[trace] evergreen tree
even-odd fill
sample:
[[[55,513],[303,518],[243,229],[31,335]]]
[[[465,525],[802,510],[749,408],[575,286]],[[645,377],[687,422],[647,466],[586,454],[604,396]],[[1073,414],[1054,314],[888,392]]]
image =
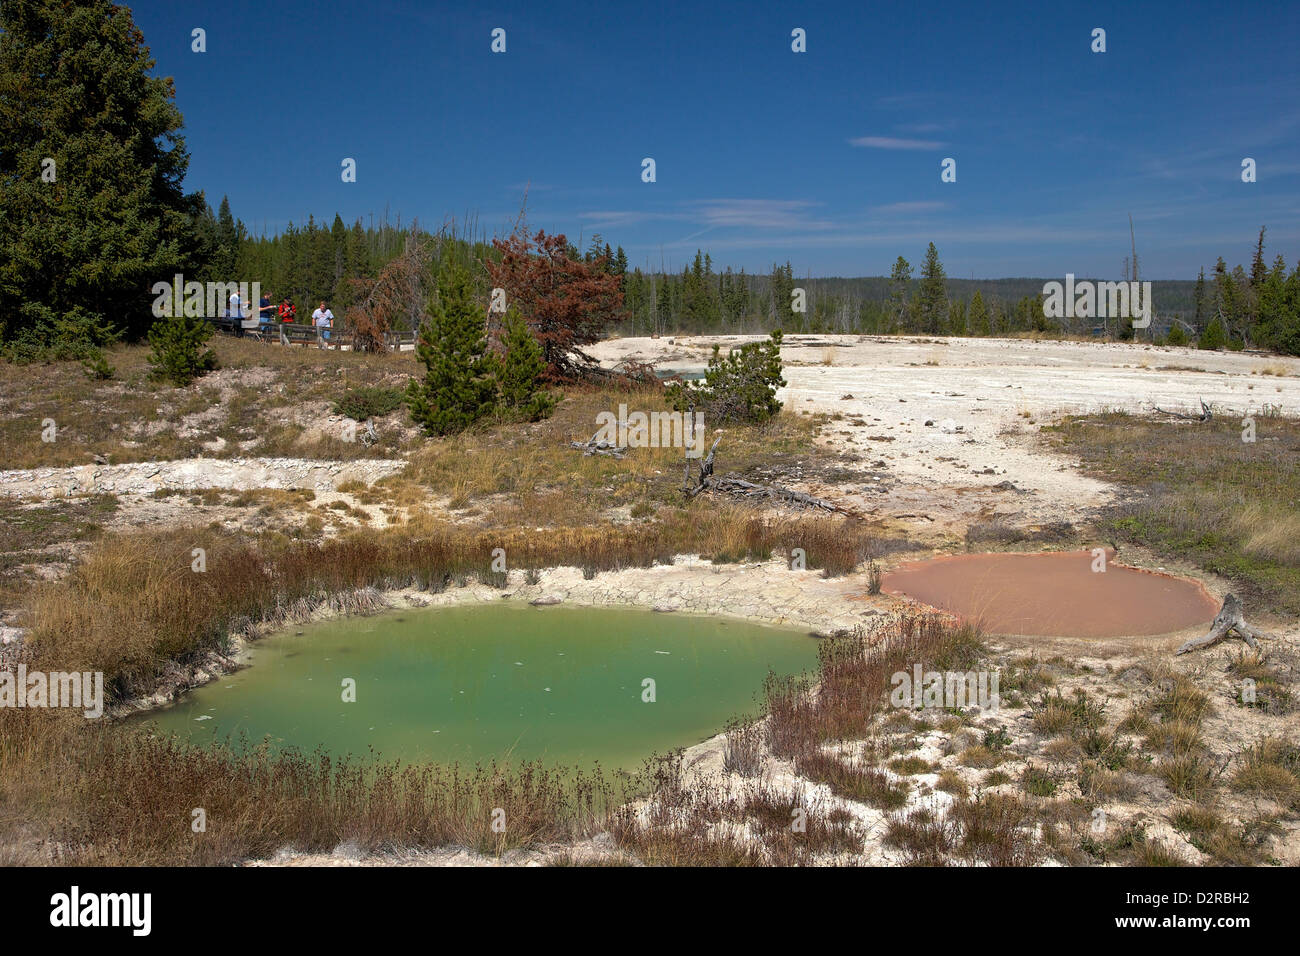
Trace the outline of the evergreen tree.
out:
[[[1238,264],[1233,269],[1231,275],[1231,284],[1234,306],[1232,323],[1229,327],[1230,331],[1229,347],[1238,350],[1252,343],[1255,333],[1256,308],[1255,301],[1255,293],[1248,276],[1242,266]]]
[[[217,245],[211,264],[214,275],[221,281],[226,282],[233,281],[242,237],[234,219],[227,195],[222,197],[216,220],[217,226],[216,234]]]
[[[794,287],[792,264],[788,261],[784,266],[774,264],[772,275],[770,280],[774,322],[778,328],[790,327],[797,316],[792,307],[792,294]]]
[[[673,319],[671,282],[667,275],[662,275],[660,279],[656,296],[656,320],[655,335],[661,330],[671,327]]]
[[[968,334],[967,319],[967,304],[959,300],[952,300],[949,307],[948,325],[950,333],[957,336],[964,336]]]
[[[202,196],[181,191],[188,160],[171,80],[149,75],[155,65],[128,8],[103,0],[68,3],[57,0],[8,0],[0,5],[0,255],[0,343],[38,349],[77,343],[103,343],[120,332],[139,336],[152,321],[149,287],[179,272],[193,271],[198,220],[205,214]]]
[[[486,317],[483,309],[474,301],[469,273],[449,263],[439,277],[436,302],[420,329],[416,355],[427,369],[423,380],[412,379],[408,385],[407,401],[413,420],[431,435],[446,435],[460,432],[493,411],[496,403],[496,383],[492,375],[494,362],[487,356]]]
[[[1194,324],[1195,328],[1198,332],[1204,328],[1206,290],[1205,285],[1205,274],[1202,266],[1194,289],[1194,303],[1195,307]]]
[[[989,336],[992,332],[990,313],[981,292],[977,289],[972,298],[970,305],[968,322],[971,334],[977,336]]]
[[[1199,337],[1198,348],[1205,350],[1221,350],[1227,342],[1227,336],[1223,324],[1217,313],[1210,321]]]
[[[556,406],[556,399],[542,388],[541,381],[546,365],[541,347],[518,312],[511,307],[504,316],[501,343],[505,353],[497,360],[496,374],[501,406],[512,417],[528,421],[538,421],[549,416]]]
[[[1216,261],[1214,280],[1214,295],[1215,317],[1219,320],[1221,329],[1226,338],[1232,336],[1237,316],[1237,297],[1235,285],[1227,270],[1225,260],[1220,256]]]
[[[935,246],[932,241],[928,246],[922,272],[919,294],[919,315],[921,331],[933,334],[941,332],[947,316],[948,307],[946,291],[945,274]]]
[[[150,329],[148,334],[151,350],[147,360],[151,367],[150,377],[180,387],[187,386],[196,378],[217,366],[216,354],[204,347],[213,332],[213,324],[203,318],[171,317],[158,319]]]
[[[1267,227],[1261,226],[1253,259],[1250,277],[1251,286],[1257,288],[1262,285],[1269,275],[1269,270],[1264,259],[1264,239]]]
[[[1259,298],[1259,317],[1257,333],[1261,345],[1285,354],[1300,354],[1300,310],[1296,309],[1297,304],[1288,300],[1287,276],[1284,258],[1279,254],[1275,259],[1273,267],[1262,281]]]
[[[908,294],[912,271],[911,266],[904,257],[899,256],[891,272],[890,279],[890,291],[887,309],[890,325],[885,331],[896,331],[905,321],[908,311]]]

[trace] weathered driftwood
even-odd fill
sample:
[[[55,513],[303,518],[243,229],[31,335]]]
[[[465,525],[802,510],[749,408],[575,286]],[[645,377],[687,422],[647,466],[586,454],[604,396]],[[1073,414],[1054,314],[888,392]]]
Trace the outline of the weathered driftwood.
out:
[[[583,451],[584,456],[589,456],[595,454],[602,454],[609,455],[615,458],[622,459],[629,446],[617,446],[613,443],[603,440],[597,440],[601,431],[597,431],[587,442],[570,442],[570,447]]]
[[[1201,398],[1200,401],[1202,412],[1198,415],[1192,415],[1171,411],[1165,410],[1153,405],[1154,410],[1162,414],[1186,420],[1201,422],[1211,421],[1212,417],[1212,413],[1210,408]]]
[[[718,437],[708,454],[701,462],[698,483],[692,488],[687,488],[687,497],[694,497],[704,491],[713,491],[750,498],[761,498],[780,501],[802,507],[811,507],[838,513],[847,513],[838,505],[803,493],[777,486],[761,485],[734,477],[718,477],[714,475],[715,452],[722,437]]]
[[[1272,636],[1251,626],[1245,621],[1240,603],[1234,595],[1230,594],[1225,597],[1223,605],[1214,620],[1208,633],[1202,637],[1189,640],[1179,647],[1175,654],[1180,654],[1210,646],[1229,636],[1230,632],[1235,631],[1253,650],[1258,648],[1258,640]]]

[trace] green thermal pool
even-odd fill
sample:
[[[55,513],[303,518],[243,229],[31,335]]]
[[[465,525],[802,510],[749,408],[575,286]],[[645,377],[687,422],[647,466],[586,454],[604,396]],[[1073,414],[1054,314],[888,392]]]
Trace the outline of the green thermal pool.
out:
[[[436,762],[543,759],[554,764],[634,769],[650,754],[690,745],[717,733],[731,716],[754,711],[766,673],[795,674],[816,668],[816,642],[804,633],[712,618],[633,610],[495,605],[409,611],[309,625],[253,644],[251,666],[200,687],[169,708],[133,718],[200,744],[226,738],[310,751],[320,747],[333,754]],[[344,702],[344,679],[355,680],[355,702]],[[643,702],[645,679],[654,680],[654,702]]]

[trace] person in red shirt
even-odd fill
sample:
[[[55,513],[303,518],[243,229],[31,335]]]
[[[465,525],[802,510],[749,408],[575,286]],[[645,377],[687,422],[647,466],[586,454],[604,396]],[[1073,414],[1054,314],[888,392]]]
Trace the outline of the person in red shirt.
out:
[[[282,325],[294,322],[296,315],[296,309],[286,296],[278,307],[278,316]],[[286,334],[282,328],[280,335],[281,344],[288,345],[288,340]]]

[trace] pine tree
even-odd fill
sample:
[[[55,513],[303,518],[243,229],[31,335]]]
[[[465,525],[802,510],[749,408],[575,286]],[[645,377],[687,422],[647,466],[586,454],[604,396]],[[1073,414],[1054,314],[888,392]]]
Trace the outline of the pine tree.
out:
[[[922,331],[933,334],[941,332],[947,316],[948,307],[946,293],[945,274],[934,243],[930,242],[928,246],[922,272],[919,294],[919,315]]]
[[[507,310],[503,320],[503,334],[501,342],[504,352],[497,360],[496,374],[501,405],[504,411],[512,417],[528,421],[538,421],[549,416],[556,406],[556,399],[542,388],[541,381],[546,365],[541,347],[518,312],[512,308]]]
[[[991,334],[990,313],[981,292],[977,289],[972,298],[969,309],[968,323],[971,334],[977,336],[987,336]]]
[[[899,256],[891,272],[890,279],[890,292],[887,308],[891,327],[885,331],[896,331],[903,322],[908,312],[908,290],[911,278],[912,270],[910,265],[904,257]]]
[[[448,264],[439,276],[437,300],[420,329],[416,355],[427,369],[423,380],[412,379],[408,386],[407,401],[413,420],[431,435],[447,435],[462,431],[494,410],[496,403],[496,383],[492,375],[494,363],[487,355],[486,316],[483,308],[474,301],[470,276],[464,269]]]
[[[1198,342],[1198,348],[1204,350],[1220,350],[1227,344],[1228,338],[1223,324],[1217,313],[1201,333]]]
[[[149,75],[155,64],[127,7],[102,0],[68,3],[57,0],[8,0],[0,5],[0,255],[0,344],[19,342],[23,348],[65,347],[68,342],[103,343],[119,332],[139,336],[153,320],[149,307],[151,285],[195,268],[196,224],[205,212],[202,194],[184,195],[181,184],[189,162],[171,80]]]
[[[227,196],[222,197],[217,216],[217,247],[212,260],[212,268],[219,281],[228,282],[234,279],[236,261],[239,251],[241,236],[235,222]]]
[[[1194,300],[1195,306],[1194,325],[1198,332],[1202,329],[1205,315],[1205,302],[1206,296],[1204,267],[1201,267],[1194,289]]]
[[[1272,269],[1266,273],[1260,287],[1259,298],[1259,315],[1257,333],[1260,345],[1284,354],[1300,354],[1300,303],[1291,298],[1284,257],[1280,254],[1275,257]]]
[[[1253,259],[1250,277],[1251,287],[1258,288],[1268,278],[1269,270],[1264,259],[1264,239],[1267,227],[1261,226]]]
[[[147,360],[151,367],[150,377],[180,387],[188,386],[195,378],[217,367],[216,355],[204,346],[213,333],[213,324],[203,318],[182,317],[159,318],[150,329],[148,337],[151,347]]]

